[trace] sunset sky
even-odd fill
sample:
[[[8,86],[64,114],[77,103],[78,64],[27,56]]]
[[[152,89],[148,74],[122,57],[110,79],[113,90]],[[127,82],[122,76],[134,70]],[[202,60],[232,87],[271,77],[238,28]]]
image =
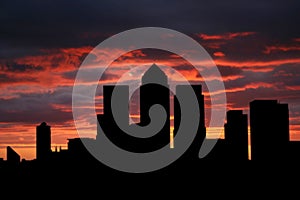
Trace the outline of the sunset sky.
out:
[[[255,99],[276,99],[283,103],[288,103],[290,112],[290,132],[292,140],[300,140],[300,1],[261,0],[243,1],[238,0],[220,1],[211,0],[207,1],[180,1],[175,0],[155,1],[145,0],[133,1],[129,4],[124,1],[110,0],[95,1],[89,0],[68,1],[64,0],[54,2],[49,0],[41,1],[32,0],[24,1],[18,0],[12,1],[5,0],[0,2],[0,20],[1,26],[0,39],[0,158],[6,158],[6,146],[10,145],[15,148],[22,158],[31,159],[35,158],[35,127],[45,120],[52,128],[52,145],[66,146],[67,138],[77,137],[72,114],[72,90],[77,70],[87,54],[97,45],[110,36],[129,29],[148,26],[169,28],[182,32],[193,38],[206,49],[217,65],[224,81],[227,97],[227,109],[241,109],[248,114],[249,102]],[[180,71],[190,82],[203,84],[201,77],[188,63],[176,55],[169,52],[143,49],[128,53],[114,62],[99,82],[101,84],[113,84],[127,71],[134,67],[155,63],[164,69],[170,80],[177,80],[167,67]],[[209,95],[204,86],[204,93],[209,104]],[[100,103],[97,107],[98,113],[103,109]],[[136,116],[139,111],[133,109],[132,116]],[[209,114],[209,105],[205,108]],[[102,96],[97,96],[101,103]]]

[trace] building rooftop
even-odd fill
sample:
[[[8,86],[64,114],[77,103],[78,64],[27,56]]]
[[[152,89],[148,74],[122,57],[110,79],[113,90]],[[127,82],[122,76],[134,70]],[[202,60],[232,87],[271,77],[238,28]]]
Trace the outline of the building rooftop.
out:
[[[168,83],[168,79],[164,72],[155,64],[153,64],[144,74],[142,78],[142,84],[148,84],[155,83],[165,85]]]

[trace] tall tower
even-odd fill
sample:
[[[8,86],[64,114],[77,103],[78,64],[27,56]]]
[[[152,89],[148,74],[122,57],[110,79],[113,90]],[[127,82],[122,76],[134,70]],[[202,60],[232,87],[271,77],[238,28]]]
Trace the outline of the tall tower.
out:
[[[185,97],[186,91],[191,87],[196,97],[199,109],[200,118],[199,119],[198,130],[195,138],[193,142],[190,147],[185,154],[186,156],[191,157],[194,159],[198,159],[198,154],[203,141],[204,140],[206,135],[205,118],[204,97],[202,93],[202,86],[200,85],[177,85],[176,88],[176,94],[174,97],[174,136],[176,135],[180,126],[181,120],[181,109],[180,104],[178,100],[178,97]],[[176,142],[174,145],[176,149]],[[188,134],[190,133],[185,133]]]
[[[258,160],[262,161],[267,160],[282,160],[287,158],[287,151],[289,140],[289,115],[288,104],[280,104],[275,100],[255,100],[250,103],[250,117],[251,139],[251,160]]]
[[[159,104],[164,107],[164,108],[167,113],[167,120],[164,129],[170,129],[170,95],[169,90],[168,79],[166,75],[164,73],[157,65],[153,64],[145,73],[142,78],[142,84],[140,88],[140,117],[141,125],[146,125],[150,123],[149,111],[152,106],[156,104]]]
[[[115,113],[121,116],[118,123],[122,123],[123,126],[128,125],[129,121],[129,86],[127,85],[107,85],[103,87],[103,91],[104,99],[103,98],[104,104],[104,114],[107,120],[114,121],[115,116],[113,116],[113,112],[112,107],[119,113]],[[116,100],[112,102],[112,98],[113,94],[116,99]]]
[[[37,160],[45,160],[49,159],[49,157],[52,151],[51,150],[51,127],[46,124],[46,122],[42,122],[39,126],[36,127],[36,156]]]
[[[100,127],[98,127],[97,136],[97,141],[100,134],[104,134],[116,145],[123,149],[130,151],[130,147],[133,146],[127,139],[131,137],[128,134],[123,132],[119,126],[129,126],[129,85],[104,85],[103,88],[103,99],[104,113],[97,115],[97,117]],[[117,111],[119,118],[118,125],[116,122],[115,116],[113,116],[113,112],[112,107]],[[112,101],[113,94],[117,101]],[[99,130],[101,126],[101,131]]]
[[[156,65],[154,63],[145,73],[142,78],[142,84],[140,88],[140,126],[146,126],[150,123],[149,110],[153,105],[158,104],[162,106],[165,110],[167,115],[165,123],[162,129],[156,135],[152,137],[153,139],[153,146],[156,149],[160,148],[164,146],[170,142],[170,94],[169,90],[168,79],[164,72]]]
[[[226,145],[227,145],[230,152],[228,152],[229,156],[234,160],[238,160],[239,161],[244,160],[248,160],[248,119],[246,114],[245,113],[244,115],[242,110],[231,110],[227,112],[227,122],[224,126],[225,132],[225,137]]]

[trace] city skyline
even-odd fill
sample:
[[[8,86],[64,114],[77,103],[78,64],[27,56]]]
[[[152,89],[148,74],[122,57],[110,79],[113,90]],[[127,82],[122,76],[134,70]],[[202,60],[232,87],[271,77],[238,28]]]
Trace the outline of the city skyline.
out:
[[[222,133],[220,139],[224,138],[226,134],[226,127],[208,127],[208,131],[204,130],[205,133],[208,138],[212,139],[216,138],[214,132],[218,132],[218,134],[221,129]],[[67,145],[66,141],[73,138],[77,138],[78,137],[77,133],[74,137],[70,137],[66,138],[65,143],[61,144],[54,144],[50,142],[51,146],[47,148],[51,150],[51,151],[55,151],[59,148],[62,149],[66,149]],[[36,158],[37,158],[37,145],[33,145],[29,148],[33,149],[31,151],[31,156],[27,157],[26,156],[26,151],[25,154],[19,153],[22,157],[21,158],[28,160],[32,160]],[[248,150],[250,154],[248,154],[249,158],[251,158],[251,146],[249,138],[250,136],[250,118],[251,117],[247,118],[248,113],[242,115],[246,115],[247,120],[247,124],[249,124],[247,127],[247,136],[248,136],[247,140],[249,140],[248,145]],[[170,134],[175,134],[172,132],[176,126],[174,123],[175,123],[174,118],[176,114],[176,110],[175,108],[173,115],[170,115],[170,122],[172,122],[172,126],[170,123]],[[204,124],[204,129],[206,129],[205,125],[206,117],[205,113],[207,109],[204,102],[205,96],[206,95],[202,95],[203,108],[206,107],[203,111],[202,116],[205,116],[205,119],[201,119],[200,126]],[[104,85],[103,88],[103,94],[105,94],[105,90],[111,95],[112,90],[116,87],[110,84],[108,85]],[[151,67],[146,67],[146,72],[150,71],[154,68],[158,68],[161,73],[165,73],[166,72],[161,69],[167,69],[164,67],[159,67],[155,64],[152,64]],[[140,116],[138,116],[139,112],[136,113],[138,114],[131,114],[132,111],[128,110],[129,114],[127,121],[131,116],[135,121],[139,121]],[[122,88],[126,98],[126,90],[128,93],[129,89],[129,88],[124,85],[122,85],[117,87]],[[197,89],[202,92],[202,88],[201,85],[191,85],[195,90],[195,94],[198,86],[199,87],[201,87]],[[235,112],[233,111],[241,112],[245,112],[244,110],[234,109],[231,110],[228,110],[230,114],[230,112]],[[5,149],[2,153],[3,157],[0,157],[6,159],[6,154]],[[45,122],[44,122],[39,126],[33,125],[38,131],[38,127],[39,127],[43,126]],[[122,103],[129,104],[127,105],[133,104],[129,100]],[[105,98],[103,98],[103,112],[105,112],[104,106],[105,102]],[[17,152],[19,152],[18,145],[17,148],[13,145],[7,145],[15,148],[13,149],[18,149]],[[179,85],[175,85],[177,91],[177,86],[179,86],[179,88],[185,86],[183,85],[177,84]],[[168,102],[174,106],[175,106],[176,102],[171,102],[171,96],[170,102]],[[265,101],[278,102],[278,100],[262,100]],[[107,98],[107,100],[106,104],[110,104],[111,100]],[[290,140],[290,128],[288,134]],[[224,121],[224,125],[227,125],[226,121]],[[260,101],[260,99],[256,99],[255,101]],[[168,78],[166,75],[167,82],[168,84]],[[142,73],[143,77],[146,73]],[[101,118],[101,113],[98,117],[98,120],[100,116]],[[150,76],[148,77],[153,77],[153,74]],[[118,88],[116,91],[120,91]],[[52,141],[51,137],[49,140]],[[147,112],[145,108],[145,113]],[[112,112],[110,111],[105,111],[108,112]],[[127,93],[127,97],[128,99],[128,95]],[[174,99],[175,97],[175,93],[174,95]],[[95,133],[95,137],[96,139],[96,135]],[[23,149],[23,147],[20,148]],[[288,114],[289,116],[289,111]]]
[[[184,106],[181,101],[185,98],[185,104],[192,104],[193,101],[189,100],[189,88],[194,93],[197,101],[196,104],[199,109],[199,121],[196,136],[191,145],[182,156],[181,160],[188,162],[199,162],[198,154],[204,140],[216,140],[216,145],[203,160],[224,160],[235,161],[256,160],[282,160],[296,159],[297,153],[300,148],[300,143],[290,141],[289,118],[289,111],[288,104],[282,104],[275,100],[256,100],[249,102],[250,112],[250,141],[248,130],[248,115],[244,114],[243,110],[228,110],[226,116],[226,120],[224,123],[224,135],[219,138],[210,138],[206,131],[205,122],[205,111],[204,96],[202,93],[202,85],[176,85],[176,92],[172,99],[168,83],[168,78],[160,68],[155,63],[142,75],[142,84],[140,87],[140,99],[138,100],[143,111],[140,112],[140,121],[134,124],[129,122],[129,107],[130,103],[129,94],[129,86],[125,85],[103,85],[103,104],[104,113],[97,116],[99,124],[96,138],[68,138],[68,149],[55,146],[55,150],[51,150],[51,127],[45,121],[36,127],[36,157],[29,160],[37,160],[40,162],[53,162],[59,164],[63,160],[70,161],[79,156],[84,161],[87,157],[91,157],[81,142],[96,143],[100,142],[97,136],[104,135],[114,144],[123,149],[131,152],[142,153],[151,152],[159,149],[167,145],[171,148],[176,148],[172,137],[176,137],[177,132],[182,125],[182,120],[193,120],[190,115],[183,110]],[[147,129],[139,131],[133,127],[137,125],[141,127],[148,126],[156,122],[149,119],[148,111],[154,104],[159,104],[164,108],[167,117],[167,121],[154,137],[146,138],[138,138],[130,136],[123,130],[129,130],[138,135],[143,135]],[[6,150],[7,160],[8,164],[14,166],[20,163],[22,158],[11,146],[7,146]],[[174,128],[171,133],[170,115],[171,105],[174,105]],[[119,118],[115,118],[112,108],[117,108]],[[192,134],[187,131],[182,134]],[[251,150],[248,148],[251,140]],[[117,101],[113,101],[112,98],[117,98]],[[274,137],[268,137],[271,133]]]
[[[289,105],[290,139],[300,141],[300,28],[299,1],[275,1],[257,0],[242,2],[237,0],[221,1],[186,1],[168,0],[159,2],[138,1],[133,6],[127,3],[113,0],[100,2],[79,0],[71,4],[64,0],[53,3],[47,1],[42,3],[30,0],[25,2],[4,0],[0,8],[0,20],[3,30],[0,35],[0,158],[6,158],[6,147],[10,146],[24,158],[30,160],[36,157],[35,146],[36,126],[44,121],[52,127],[51,134],[52,151],[57,147],[67,148],[67,139],[78,137],[72,115],[72,90],[77,71],[85,57],[101,42],[114,35],[127,30],[142,27],[164,27],[184,33],[204,47],[218,67],[224,84],[227,97],[226,110],[241,110],[248,115],[248,128],[250,124],[249,117],[250,111],[249,103],[256,99],[272,99]],[[210,114],[210,95],[200,74],[185,60],[178,55],[169,52],[151,49],[140,49],[121,56],[111,64],[106,72],[98,82],[99,86],[116,83],[130,69],[137,68],[135,72],[125,77],[124,84],[135,82],[142,77],[135,76],[154,63],[161,67],[169,78],[170,86],[177,84],[179,78],[173,71],[177,71],[193,84],[201,84],[204,97],[206,118],[205,125],[209,124]],[[139,121],[139,102],[132,100],[129,114],[135,122]],[[99,91],[96,100],[96,110],[99,115],[103,112],[103,94]],[[96,60],[109,59],[112,51],[117,53],[118,49],[111,49],[94,56]],[[211,127],[206,130],[213,135],[222,127]],[[209,81],[213,81],[217,78],[207,71]],[[89,135],[95,135],[87,124],[85,128]],[[174,123],[172,114],[170,124]],[[138,99],[137,93],[133,98]]]

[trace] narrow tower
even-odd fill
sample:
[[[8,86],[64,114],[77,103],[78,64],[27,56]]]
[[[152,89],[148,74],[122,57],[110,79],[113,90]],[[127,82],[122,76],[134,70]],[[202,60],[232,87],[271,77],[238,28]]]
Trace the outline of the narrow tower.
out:
[[[44,122],[43,122],[38,126],[36,128],[36,156],[37,160],[48,160],[51,153],[51,127]]]

